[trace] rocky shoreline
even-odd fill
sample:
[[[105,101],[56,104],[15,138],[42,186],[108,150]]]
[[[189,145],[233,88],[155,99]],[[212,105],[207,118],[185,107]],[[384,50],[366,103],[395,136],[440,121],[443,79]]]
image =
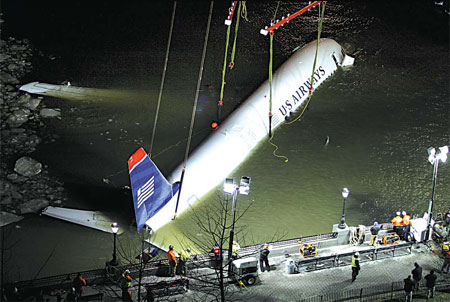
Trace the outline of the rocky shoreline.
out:
[[[48,205],[61,205],[66,198],[62,181],[49,174],[47,165],[33,158],[33,153],[39,145],[54,141],[55,137],[44,132],[45,123],[47,119],[60,118],[60,110],[56,108],[46,108],[41,97],[37,98],[25,93],[19,92],[17,87],[22,77],[32,70],[32,65],[31,61],[36,52],[28,40],[10,37],[4,40],[0,40],[0,89],[1,93],[0,102],[0,151],[1,155],[0,168],[0,226],[19,221],[23,214],[38,213]]]

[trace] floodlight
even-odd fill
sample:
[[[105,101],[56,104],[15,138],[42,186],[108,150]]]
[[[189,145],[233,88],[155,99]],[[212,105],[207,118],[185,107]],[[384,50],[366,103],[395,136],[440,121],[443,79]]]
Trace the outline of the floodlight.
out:
[[[233,178],[226,178],[224,184],[224,192],[231,195],[236,190],[236,186]]]
[[[344,188],[342,191],[342,194],[343,198],[347,198],[349,194],[349,192],[348,188]]]
[[[119,227],[117,222],[113,222],[111,225],[111,229],[114,234],[116,234],[118,232],[119,228]]]
[[[446,162],[449,150],[449,147],[448,146],[444,146],[439,148],[440,151],[437,156],[441,161],[441,162],[445,163]]]
[[[434,164],[436,151],[435,148],[431,147],[427,149],[428,155],[429,155],[428,160],[431,164]]]
[[[249,193],[251,178],[247,176],[242,176],[240,181],[239,192],[241,194],[248,195]]]

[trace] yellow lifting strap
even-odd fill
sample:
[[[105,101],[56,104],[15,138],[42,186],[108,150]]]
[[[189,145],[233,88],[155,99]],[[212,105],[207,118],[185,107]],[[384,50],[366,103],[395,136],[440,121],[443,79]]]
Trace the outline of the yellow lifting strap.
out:
[[[274,136],[273,136],[271,128],[272,120],[272,94],[273,96],[272,89],[272,79],[273,57],[273,38],[274,32],[270,33],[270,41],[269,62],[269,85],[270,89],[269,100],[269,138],[268,142],[275,148],[272,153],[275,157],[282,158],[284,158],[286,163],[288,162],[288,157],[283,155],[279,155],[278,156],[277,151],[279,148],[276,144],[272,142]]]
[[[226,43],[224,57],[222,73],[222,78],[220,96],[218,103],[218,120],[221,121],[221,113],[223,105],[224,87],[226,83],[225,78],[226,75],[227,59],[229,45],[231,28],[231,24],[229,24],[227,30],[226,39]],[[234,65],[235,51],[236,53],[237,36],[238,30],[241,11],[241,1],[239,1],[235,31],[234,42],[229,66],[230,69],[233,69]]]
[[[239,24],[241,12],[241,1],[239,1],[238,11],[237,16],[235,28],[235,33],[233,46],[231,56],[229,67],[231,69],[233,69],[234,65],[234,61],[236,50],[237,39]]]
[[[231,28],[231,26],[228,26],[227,31],[226,39],[226,43],[225,50],[223,67],[222,72],[222,79],[220,95],[219,106],[222,106],[223,95],[225,82],[225,78],[227,62],[227,57],[229,44],[229,40]]]

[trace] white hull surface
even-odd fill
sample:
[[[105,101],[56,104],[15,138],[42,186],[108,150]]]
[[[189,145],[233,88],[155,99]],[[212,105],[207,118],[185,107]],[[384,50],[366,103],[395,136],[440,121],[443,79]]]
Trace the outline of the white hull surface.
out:
[[[267,80],[238,108],[220,125],[219,129],[213,133],[194,151],[190,154],[187,163],[178,206],[178,213],[182,213],[211,190],[220,184],[247,158],[250,153],[263,139],[268,138],[269,128],[269,81]],[[291,113],[307,100],[316,49],[316,41],[313,41],[295,52],[273,75],[272,122],[272,129],[276,129],[285,119]],[[332,39],[324,38],[320,40],[318,57],[314,74],[314,90],[341,66],[353,64],[353,58],[346,56],[341,46]],[[178,194],[176,194],[163,208],[147,221],[146,225],[155,231],[170,221],[174,215],[175,208]],[[180,164],[168,178],[169,184],[180,180],[183,164]]]
[[[72,209],[49,206],[42,211],[44,215],[63,220],[85,226],[91,228],[110,233],[112,233],[111,227],[112,221],[104,214],[100,212],[96,211],[91,211]],[[119,234],[124,231],[119,229]]]

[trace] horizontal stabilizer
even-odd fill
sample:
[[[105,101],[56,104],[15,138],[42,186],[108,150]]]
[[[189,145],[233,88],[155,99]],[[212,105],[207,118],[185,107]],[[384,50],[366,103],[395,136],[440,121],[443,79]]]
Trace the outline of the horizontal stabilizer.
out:
[[[128,165],[136,219],[138,233],[144,226],[146,221],[154,215],[170,201],[174,194],[176,194],[179,188],[179,183],[177,182],[172,186],[166,179],[146,153],[144,149],[141,147],[129,158]]]

